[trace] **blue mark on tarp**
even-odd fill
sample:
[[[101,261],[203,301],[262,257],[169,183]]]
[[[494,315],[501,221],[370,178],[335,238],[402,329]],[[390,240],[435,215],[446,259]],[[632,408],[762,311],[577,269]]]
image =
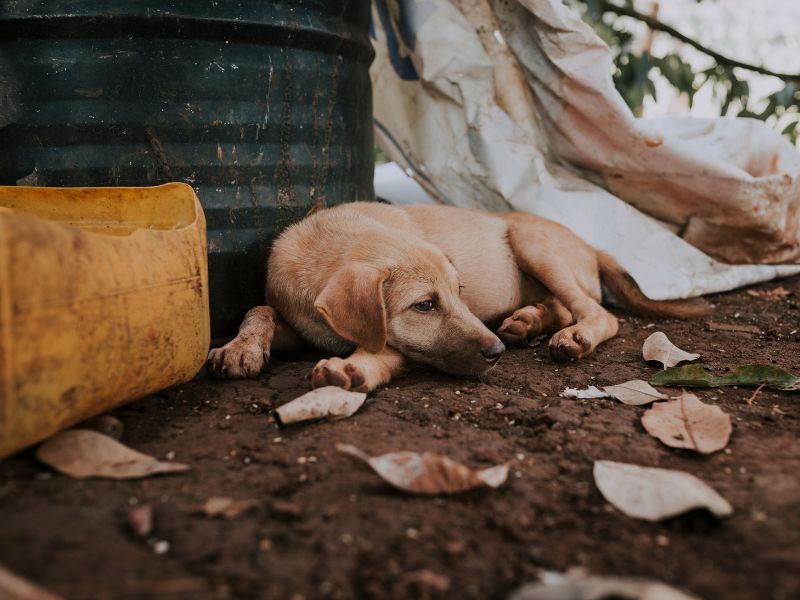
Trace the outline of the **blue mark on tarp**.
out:
[[[399,11],[397,28],[393,27],[391,16],[385,0],[374,0],[382,28],[386,36],[388,50],[391,63],[395,71],[400,78],[407,81],[419,80],[419,76],[410,58],[400,55],[400,40],[404,47],[413,50],[416,42],[416,28],[420,23],[415,23],[415,12],[418,8],[419,3],[414,0],[396,0]],[[374,24],[370,23],[370,34],[372,38],[376,39]],[[426,11],[425,17],[433,11]],[[401,40],[396,37],[399,32]]]

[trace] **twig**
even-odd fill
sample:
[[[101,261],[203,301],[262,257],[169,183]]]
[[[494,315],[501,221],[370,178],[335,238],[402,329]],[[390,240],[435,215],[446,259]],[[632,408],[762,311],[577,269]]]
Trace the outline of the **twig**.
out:
[[[719,63],[734,67],[738,67],[765,75],[776,77],[785,81],[800,81],[800,74],[795,74],[776,72],[761,66],[749,64],[723,55],[703,45],[668,25],[654,18],[627,7],[617,5],[611,2],[603,1],[600,7],[603,12],[610,12],[622,16],[627,16],[643,22],[652,29],[664,32],[713,58]]]
[[[764,388],[765,384],[761,384],[753,393],[747,400],[746,403],[751,406],[756,397],[763,388]]]

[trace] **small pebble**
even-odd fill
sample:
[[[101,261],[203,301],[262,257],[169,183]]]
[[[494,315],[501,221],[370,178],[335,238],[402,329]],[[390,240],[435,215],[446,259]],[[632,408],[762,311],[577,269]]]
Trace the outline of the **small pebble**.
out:
[[[156,555],[162,555],[166,554],[169,550],[170,546],[169,542],[165,540],[158,540],[153,543],[153,550]]]
[[[127,514],[127,519],[128,525],[135,536],[141,538],[146,538],[151,534],[153,523],[153,512],[150,505],[146,504],[130,509]]]

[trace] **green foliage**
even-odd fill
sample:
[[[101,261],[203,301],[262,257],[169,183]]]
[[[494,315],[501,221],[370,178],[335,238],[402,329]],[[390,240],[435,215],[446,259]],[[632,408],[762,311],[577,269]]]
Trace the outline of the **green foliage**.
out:
[[[607,2],[600,0],[565,0],[566,3],[582,12],[583,18],[612,49],[615,67],[613,75],[615,85],[635,115],[640,115],[646,97],[657,98],[654,77],[661,75],[678,91],[685,94],[691,108],[696,93],[705,86],[711,86],[713,98],[720,100],[720,115],[748,117],[762,120],[775,127],[781,127],[781,132],[796,146],[800,133],[800,80],[782,80],[783,88],[765,98],[752,98],[747,81],[742,78],[743,68],[717,62],[712,67],[697,72],[677,54],[671,53],[661,56],[653,56],[647,51],[637,51],[634,45],[634,36],[624,25],[624,20],[607,10]],[[633,9],[633,0],[625,0],[616,4]]]
[[[679,367],[675,367],[659,372],[651,378],[650,383],[654,385],[665,386],[691,387],[749,386],[753,387],[762,385],[771,389],[790,390],[800,390],[800,378],[774,365],[742,365],[728,375],[722,376],[717,376],[706,371],[703,364],[692,364]]]

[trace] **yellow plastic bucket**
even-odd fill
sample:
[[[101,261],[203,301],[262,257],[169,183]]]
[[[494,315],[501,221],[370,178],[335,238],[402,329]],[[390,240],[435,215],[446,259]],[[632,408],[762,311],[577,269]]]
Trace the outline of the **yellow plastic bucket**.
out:
[[[72,424],[126,402],[190,379],[203,367],[210,340],[205,217],[191,186],[175,183],[150,188],[60,188],[0,187],[0,457],[34,443]]]

